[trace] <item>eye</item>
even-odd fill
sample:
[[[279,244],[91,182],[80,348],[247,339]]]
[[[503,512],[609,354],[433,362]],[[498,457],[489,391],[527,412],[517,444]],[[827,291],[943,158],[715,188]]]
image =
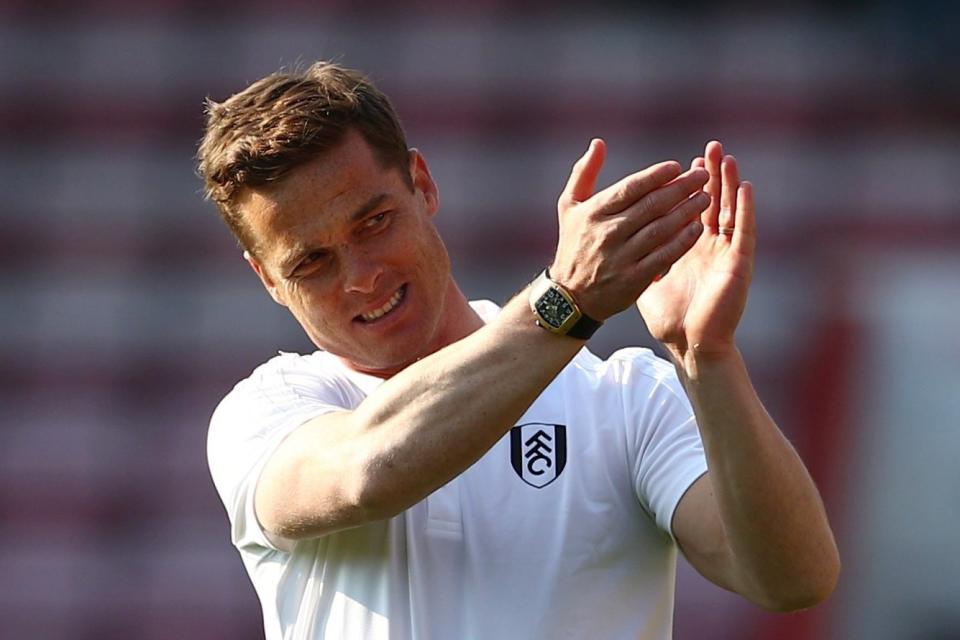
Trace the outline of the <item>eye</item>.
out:
[[[384,226],[388,220],[389,211],[384,211],[365,219],[362,225],[364,229],[375,229]]]
[[[329,257],[329,252],[325,251],[315,251],[304,257],[294,270],[292,275],[297,276],[307,275],[321,266]]]

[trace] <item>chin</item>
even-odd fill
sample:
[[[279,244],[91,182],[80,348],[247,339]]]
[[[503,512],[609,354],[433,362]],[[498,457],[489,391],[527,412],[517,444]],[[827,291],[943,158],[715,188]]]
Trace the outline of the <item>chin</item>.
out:
[[[415,362],[418,358],[400,361],[393,363],[380,362],[373,364],[359,364],[354,361],[345,358],[349,367],[357,371],[378,377],[385,378],[389,378],[403,370]]]

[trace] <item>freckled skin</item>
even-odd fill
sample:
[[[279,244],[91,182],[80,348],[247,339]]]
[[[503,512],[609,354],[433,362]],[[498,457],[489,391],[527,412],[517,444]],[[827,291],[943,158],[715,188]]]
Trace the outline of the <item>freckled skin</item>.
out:
[[[349,132],[339,146],[291,172],[277,184],[245,190],[238,205],[257,243],[257,256],[247,259],[275,301],[287,307],[317,346],[340,357],[352,368],[386,378],[415,361],[469,334],[482,324],[452,279],[448,254],[432,220],[439,207],[438,193],[422,155],[410,150],[411,187],[399,170],[383,168],[359,133]],[[374,322],[363,322],[359,316],[381,308],[402,288],[404,295],[400,305]]]

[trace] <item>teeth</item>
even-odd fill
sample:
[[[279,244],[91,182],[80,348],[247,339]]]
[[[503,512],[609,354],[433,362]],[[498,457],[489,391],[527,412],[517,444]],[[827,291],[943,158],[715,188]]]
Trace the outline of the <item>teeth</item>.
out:
[[[383,306],[373,311],[361,314],[361,317],[368,322],[378,319],[395,308],[403,297],[404,293],[404,289],[399,289]]]

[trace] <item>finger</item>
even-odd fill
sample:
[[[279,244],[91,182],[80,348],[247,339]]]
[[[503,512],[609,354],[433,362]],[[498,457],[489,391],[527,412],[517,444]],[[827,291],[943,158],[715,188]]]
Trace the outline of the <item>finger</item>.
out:
[[[737,201],[735,231],[732,239],[734,248],[743,253],[752,255],[754,251],[756,242],[756,224],[754,194],[752,183],[745,181],[740,184]]]
[[[720,207],[718,217],[718,226],[720,230],[735,228],[735,213],[737,209],[737,196],[740,185],[739,173],[735,156],[728,155],[723,158],[721,165],[722,184],[720,198]]]
[[[634,235],[659,219],[671,213],[680,204],[696,196],[696,201],[703,205],[697,210],[697,214],[711,204],[709,197],[701,190],[708,177],[706,171],[702,169],[693,169],[680,176],[666,185],[655,190],[622,213],[622,220],[621,231],[628,236]]]
[[[705,190],[712,199],[710,207],[704,212],[703,221],[708,228],[717,228],[720,204],[721,179],[720,166],[723,152],[721,143],[715,140],[706,145],[704,157],[704,165],[710,175]]]
[[[602,139],[592,139],[586,152],[574,165],[567,183],[560,198],[572,203],[582,202],[592,197],[596,182],[604,162],[606,154],[606,144]]]
[[[705,168],[705,164],[703,156],[696,156],[691,162],[690,169],[698,168]]]
[[[703,191],[698,191],[673,208],[668,214],[658,218],[648,224],[627,239],[625,243],[625,249],[629,255],[635,255],[639,258],[657,249],[694,220],[699,222],[699,215],[711,203],[709,198]]]
[[[651,283],[667,272],[670,268],[674,264],[695,245],[703,230],[702,224],[696,216],[665,242],[646,254],[636,263],[633,277],[639,282],[645,283],[644,289]]]
[[[597,193],[594,197],[597,205],[597,212],[601,214],[610,215],[622,212],[654,190],[666,184],[680,175],[682,170],[679,163],[675,161],[666,161],[652,166],[642,171],[630,175]]]

